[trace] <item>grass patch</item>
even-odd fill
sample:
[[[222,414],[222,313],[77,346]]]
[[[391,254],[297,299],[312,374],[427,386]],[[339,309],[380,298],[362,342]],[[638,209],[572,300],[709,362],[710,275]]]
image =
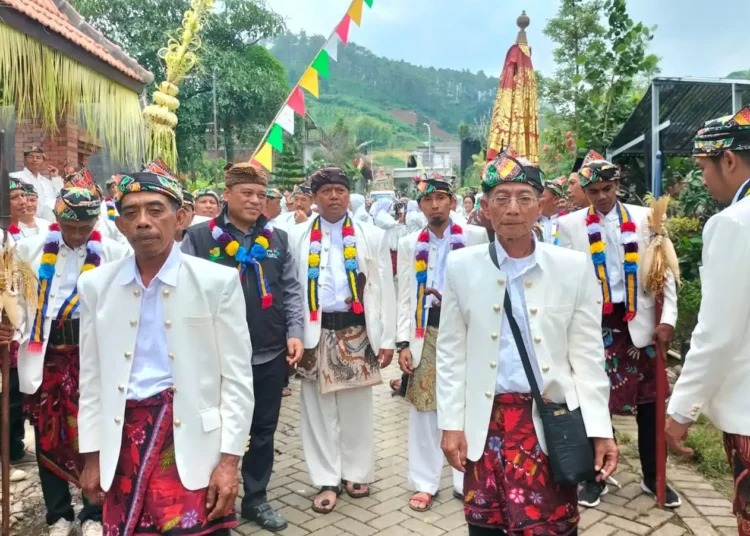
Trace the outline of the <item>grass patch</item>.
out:
[[[711,425],[707,419],[700,417],[698,421],[692,426],[685,444],[696,452],[693,461],[700,473],[709,478],[726,480],[732,474],[728,463],[726,454],[724,450],[723,433]]]

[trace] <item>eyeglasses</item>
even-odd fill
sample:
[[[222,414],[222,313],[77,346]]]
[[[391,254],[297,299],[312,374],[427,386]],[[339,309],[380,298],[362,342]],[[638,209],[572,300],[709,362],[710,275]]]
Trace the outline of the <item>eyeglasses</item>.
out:
[[[509,206],[512,200],[515,200],[519,206],[524,207],[529,207],[537,202],[537,198],[531,195],[524,195],[517,197],[510,197],[502,196],[494,197],[489,200],[490,204],[497,206],[504,207]]]

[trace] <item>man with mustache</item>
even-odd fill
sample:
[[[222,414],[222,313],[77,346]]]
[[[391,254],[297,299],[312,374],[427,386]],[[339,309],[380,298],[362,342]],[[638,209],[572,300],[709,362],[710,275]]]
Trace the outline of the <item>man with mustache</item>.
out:
[[[25,406],[26,413],[34,427],[40,482],[47,512],[46,517],[50,536],[68,536],[74,529],[74,515],[68,483],[80,487],[84,461],[78,450],[79,436],[76,420],[79,414],[79,363],[81,337],[79,279],[82,274],[99,266],[122,259],[127,255],[127,248],[95,232],[101,205],[100,199],[94,190],[93,180],[62,190],[55,206],[56,221],[38,235],[21,240],[16,247],[18,258],[29,263],[39,276],[38,297],[36,301],[22,304],[24,333],[19,352],[18,367],[20,390],[28,395]],[[84,536],[98,536],[102,535],[101,508],[86,500],[79,516]]]
[[[244,494],[242,502],[242,515],[270,531],[283,530],[287,525],[286,520],[268,504],[267,488],[272,472],[274,456],[274,434],[278,423],[284,383],[287,376],[287,365],[294,365],[302,357],[303,315],[302,288],[297,280],[286,232],[276,228],[263,213],[266,206],[268,176],[264,171],[249,164],[238,163],[226,170],[224,197],[226,205],[221,214],[208,222],[189,227],[182,245],[183,252],[238,270],[246,303],[245,319],[250,331],[253,347],[252,365],[254,378],[255,410],[253,417],[250,446],[242,461]]]

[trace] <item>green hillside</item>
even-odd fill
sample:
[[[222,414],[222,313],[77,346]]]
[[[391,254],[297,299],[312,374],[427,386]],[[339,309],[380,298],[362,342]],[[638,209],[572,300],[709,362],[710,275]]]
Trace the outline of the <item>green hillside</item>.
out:
[[[321,80],[321,99],[317,101],[311,98],[307,100],[311,115],[324,129],[329,128],[340,117],[344,117],[351,129],[361,141],[375,140],[374,148],[391,149],[409,148],[424,141],[426,137],[422,123],[433,120],[450,135],[457,136],[460,123],[472,123],[475,118],[491,109],[497,90],[498,79],[484,74],[445,69],[426,68],[377,56],[366,48],[350,43],[347,47],[339,46],[338,63],[332,63],[330,80]],[[323,36],[311,36],[302,33],[281,35],[271,43],[271,52],[287,68],[289,84],[296,83],[324,42]],[[407,110],[415,113],[418,129],[390,115],[388,110]]]

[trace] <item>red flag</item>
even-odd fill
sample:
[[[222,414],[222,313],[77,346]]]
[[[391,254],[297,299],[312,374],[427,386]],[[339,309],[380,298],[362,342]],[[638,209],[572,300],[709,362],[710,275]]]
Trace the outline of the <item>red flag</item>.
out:
[[[338,27],[337,26],[336,32],[341,40],[345,45],[349,43],[348,42],[350,27],[351,18],[348,13],[342,20]]]
[[[288,106],[293,109],[296,113],[302,117],[305,117],[306,110],[305,103],[304,93],[300,87],[296,87],[292,93],[287,103]]]

